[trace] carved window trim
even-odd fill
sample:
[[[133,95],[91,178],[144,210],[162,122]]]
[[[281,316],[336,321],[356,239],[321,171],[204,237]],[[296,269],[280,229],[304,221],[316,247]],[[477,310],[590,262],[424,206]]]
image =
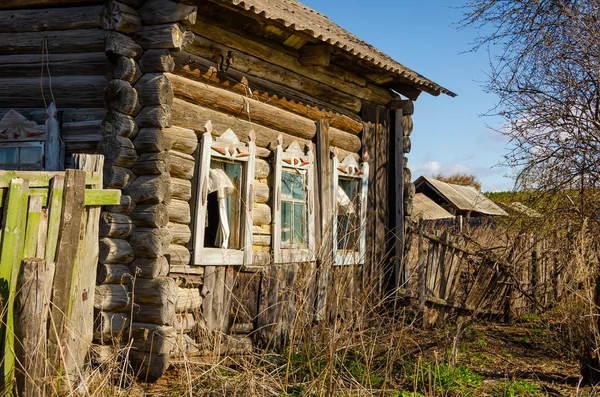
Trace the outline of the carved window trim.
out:
[[[11,108],[0,121],[0,148],[7,149],[14,149],[17,159],[15,163],[4,163],[0,164],[0,169],[21,170],[41,170],[45,169],[45,151],[46,129],[44,125],[39,125],[35,122],[28,119],[20,113]],[[20,161],[20,153],[22,148],[34,148],[39,149],[40,159],[39,163],[29,163],[25,164]]]
[[[254,204],[254,181],[256,148],[255,141],[256,137],[252,130],[249,135],[250,140],[247,144],[240,142],[233,130],[229,129],[214,140],[212,136],[212,124],[209,120],[205,126],[205,132],[202,136],[199,146],[198,167],[196,178],[194,229],[194,235],[191,266],[221,266],[225,265],[238,266],[247,266],[252,264],[252,230],[253,222],[252,211]],[[212,159],[238,162],[242,164],[241,200],[240,225],[240,249],[231,249],[204,247],[204,237],[206,222],[209,170]]]
[[[274,263],[288,263],[311,262],[316,261],[315,250],[315,214],[314,155],[310,141],[306,151],[302,149],[298,142],[294,140],[284,151],[283,146],[283,139],[281,135],[277,139],[278,144],[276,148],[274,159],[274,184],[273,188],[274,192],[272,226],[272,244]],[[306,228],[306,248],[286,248],[282,246],[281,202],[282,180],[282,175],[285,169],[296,170],[305,174],[306,209],[307,213]]]
[[[339,161],[337,148],[334,148],[334,155],[332,161],[333,177],[333,211],[334,215],[333,230],[333,247],[334,261],[335,265],[356,265],[365,263],[366,246],[367,203],[368,204],[369,157],[367,153],[364,154],[362,164],[358,163],[353,155],[346,156],[342,162]],[[338,224],[337,220],[338,216],[337,191],[340,178],[349,179],[355,179],[360,181],[359,203],[360,203],[359,216],[360,232],[358,240],[359,251],[340,251],[338,248]]]

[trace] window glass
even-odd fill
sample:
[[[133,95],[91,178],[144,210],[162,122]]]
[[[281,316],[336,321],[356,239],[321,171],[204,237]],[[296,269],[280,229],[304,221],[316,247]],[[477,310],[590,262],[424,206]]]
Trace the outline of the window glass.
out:
[[[32,164],[41,163],[41,158],[42,156],[40,147],[22,147],[18,150],[20,150],[20,157],[19,162],[22,164]]]
[[[282,171],[281,208],[281,238],[282,244],[295,247],[304,246],[307,242],[307,225],[306,186],[306,179],[305,175],[296,170]]]
[[[16,165],[18,160],[17,159],[18,148],[0,148],[0,164],[6,165],[10,164],[11,165]]]
[[[360,186],[360,180],[356,178],[350,179],[344,179],[340,178],[338,183],[350,201],[352,205],[345,205],[343,209],[338,204],[338,226],[337,230],[338,242],[338,249],[353,250],[357,250],[359,246],[360,228],[360,196],[359,192]]]
[[[241,244],[240,240],[241,232],[241,198],[242,168],[241,163],[212,160],[210,165],[211,169],[221,170],[219,179],[224,179],[228,188],[222,190],[225,197],[219,198],[219,191],[216,190],[209,193],[207,199],[207,208],[205,228],[205,236],[204,247],[220,247],[223,241],[222,237],[227,235],[227,248],[234,249],[241,249]],[[215,186],[210,189],[218,189],[218,185],[226,185],[215,180]],[[220,201],[222,199],[225,206],[224,212]]]

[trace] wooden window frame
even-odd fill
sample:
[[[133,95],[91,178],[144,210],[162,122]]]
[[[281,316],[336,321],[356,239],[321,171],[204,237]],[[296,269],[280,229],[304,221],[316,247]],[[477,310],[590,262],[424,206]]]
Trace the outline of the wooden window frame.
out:
[[[272,245],[274,264],[312,262],[316,261],[315,248],[315,210],[314,205],[315,201],[314,172],[314,155],[312,149],[312,144],[309,142],[306,153],[295,139],[284,151],[283,146],[283,139],[281,135],[277,139],[278,144],[276,148],[274,160],[274,182],[273,190],[274,192],[272,226]],[[282,175],[284,169],[288,169],[297,170],[306,173],[305,184],[306,182],[306,203],[307,217],[306,240],[306,248],[286,248],[282,246],[281,235],[282,231],[281,218],[281,203]]]
[[[191,266],[247,266],[252,264],[252,230],[253,222],[252,211],[254,204],[254,183],[256,148],[255,141],[256,137],[252,130],[249,135],[250,141],[246,144],[242,143],[231,129],[226,130],[220,137],[213,139],[212,134],[212,122],[207,122],[198,148],[198,169],[196,178],[195,215],[193,220],[194,232]],[[242,163],[242,173],[243,177],[240,194],[242,203],[240,214],[240,249],[228,249],[208,247],[204,248],[204,237],[206,222],[206,218],[209,174],[211,159]]]
[[[349,265],[361,265],[365,263],[366,247],[366,235],[368,192],[369,169],[368,160],[368,155],[365,153],[363,157],[364,162],[360,165],[352,154],[348,155],[340,164],[338,157],[338,152],[334,148],[334,155],[332,160],[333,196],[332,200],[333,204],[333,250],[334,262],[336,266]],[[336,196],[340,177],[347,179],[356,179],[361,181],[359,194],[360,208],[359,220],[360,224],[359,246],[359,251],[347,251],[341,252],[338,248],[338,208]]]
[[[45,145],[43,141],[37,141],[32,140],[28,141],[4,141],[0,142],[0,148],[9,148],[18,149],[17,160],[15,164],[0,164],[0,169],[9,170],[30,170],[35,171],[40,170],[44,170]],[[21,168],[22,163],[20,161],[20,148],[33,148],[39,148],[41,156],[40,157],[39,169]],[[16,168],[11,168],[11,166],[16,166]]]

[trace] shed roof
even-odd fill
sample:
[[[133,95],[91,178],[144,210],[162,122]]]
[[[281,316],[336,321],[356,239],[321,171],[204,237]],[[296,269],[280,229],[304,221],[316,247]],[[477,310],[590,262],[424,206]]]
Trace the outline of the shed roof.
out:
[[[412,85],[423,91],[436,96],[442,93],[455,98],[456,94],[399,63],[387,55],[339,26],[325,16],[295,0],[212,0],[212,1],[238,7],[269,20],[275,21],[298,32],[306,34],[313,38],[332,45],[343,50],[352,55],[396,76],[399,81],[404,83],[408,82]]]
[[[486,215],[499,216],[505,216],[509,215],[505,211],[475,188],[468,186],[464,186],[446,183],[432,178],[421,176],[414,182],[418,191],[421,185],[426,183],[449,203],[461,211],[471,211]]]
[[[415,219],[421,218],[421,217],[425,220],[433,220],[453,218],[453,215],[422,193],[416,193],[413,199],[413,213],[412,217]]]

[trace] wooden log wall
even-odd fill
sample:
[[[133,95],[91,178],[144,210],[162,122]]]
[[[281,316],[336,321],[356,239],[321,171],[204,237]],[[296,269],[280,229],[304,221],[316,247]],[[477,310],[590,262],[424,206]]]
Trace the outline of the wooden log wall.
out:
[[[104,51],[104,43],[107,32],[102,28],[101,15],[103,7],[100,1],[64,0],[60,2],[54,1],[28,0],[24,1],[3,1],[0,5],[0,82],[2,88],[0,95],[0,117],[12,108],[22,108],[20,113],[41,124],[45,118],[44,110],[51,102],[55,102],[62,122],[61,131],[67,159],[74,153],[94,153],[100,137],[100,125],[105,113],[103,99],[103,91],[106,84],[107,63]]]

